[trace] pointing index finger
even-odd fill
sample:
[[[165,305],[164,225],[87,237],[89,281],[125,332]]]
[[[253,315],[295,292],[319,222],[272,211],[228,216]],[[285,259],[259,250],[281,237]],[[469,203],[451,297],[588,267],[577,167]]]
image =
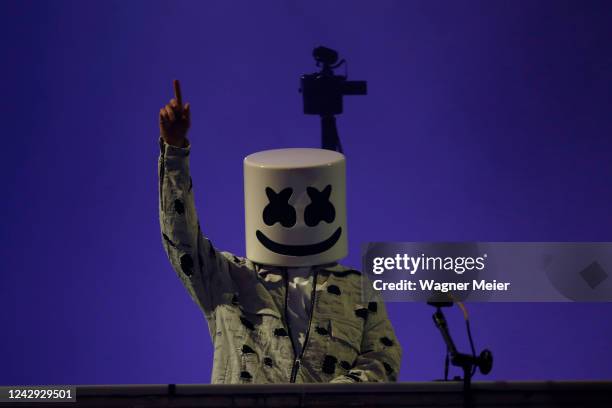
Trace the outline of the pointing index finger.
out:
[[[179,80],[175,79],[173,82],[175,98],[179,107],[182,107],[182,97],[181,93],[180,84]]]

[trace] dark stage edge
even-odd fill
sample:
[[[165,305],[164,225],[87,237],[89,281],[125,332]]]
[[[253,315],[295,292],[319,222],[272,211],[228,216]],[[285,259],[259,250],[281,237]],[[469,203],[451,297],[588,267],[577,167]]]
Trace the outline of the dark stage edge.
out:
[[[458,382],[403,382],[398,383],[324,384],[233,385],[89,385],[77,386],[77,403],[0,403],[0,408],[11,406],[72,407],[247,407],[276,407],[280,408],[305,407],[463,407],[462,383]],[[473,382],[473,407],[599,407],[612,408],[612,381],[535,381],[531,382],[513,381]]]

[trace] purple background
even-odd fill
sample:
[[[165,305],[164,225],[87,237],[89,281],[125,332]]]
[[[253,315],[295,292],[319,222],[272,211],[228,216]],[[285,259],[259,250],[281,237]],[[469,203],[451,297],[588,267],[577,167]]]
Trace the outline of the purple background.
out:
[[[255,150],[319,145],[319,119],[302,115],[297,76],[315,70],[310,50],[319,43],[338,49],[349,61],[351,78],[369,80],[369,96],[347,98],[339,129],[348,159],[350,256],[345,263],[358,267],[360,243],[371,241],[469,240],[478,241],[612,241],[611,191],[612,165],[612,54],[610,50],[612,2],[519,1],[507,2],[346,1],[86,2],[1,1],[0,36],[2,55],[2,231],[0,290],[0,383],[208,383],[213,352],[204,319],[170,268],[162,248],[157,217],[157,111],[172,95],[171,79],[181,78],[185,99],[192,103],[192,170],[198,208],[205,231],[219,248],[244,254],[242,158]],[[470,304],[476,347],[491,347],[497,360],[490,379],[612,379],[611,304],[507,304]],[[444,346],[431,321],[432,309],[422,304],[389,304],[389,312],[405,350],[401,380],[427,380],[441,376]],[[448,311],[452,331],[462,349],[467,350],[460,311]]]

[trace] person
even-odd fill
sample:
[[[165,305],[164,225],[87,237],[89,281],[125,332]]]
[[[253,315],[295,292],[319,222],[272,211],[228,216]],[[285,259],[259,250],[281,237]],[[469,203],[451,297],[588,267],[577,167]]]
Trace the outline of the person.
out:
[[[212,383],[252,383],[323,382],[344,383],[397,381],[402,351],[386,312],[385,306],[378,296],[365,290],[360,272],[337,263],[347,252],[344,204],[344,156],[340,153],[319,149],[282,149],[256,153],[245,158],[246,219],[247,223],[247,257],[241,257],[218,250],[202,232],[195,208],[193,186],[189,168],[191,144],[187,138],[191,123],[190,104],[183,103],[179,81],[174,80],[174,98],[159,111],[160,144],[159,169],[159,212],[163,246],[174,269],[191,296],[205,314],[214,347]],[[307,238],[319,239],[322,233],[328,238],[309,244],[295,244]]]

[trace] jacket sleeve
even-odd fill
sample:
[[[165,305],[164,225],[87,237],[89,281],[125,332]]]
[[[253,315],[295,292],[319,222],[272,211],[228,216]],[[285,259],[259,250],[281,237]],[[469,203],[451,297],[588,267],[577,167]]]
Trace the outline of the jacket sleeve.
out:
[[[335,378],[330,382],[337,383],[374,382],[388,382],[397,381],[401,362],[402,350],[391,323],[387,316],[385,304],[376,294],[363,310],[367,315],[361,345],[361,352],[358,356],[352,368],[344,375]]]
[[[209,239],[202,235],[195,207],[192,182],[189,169],[189,159],[190,147],[180,148],[166,144],[160,137],[160,153],[158,165],[159,175],[159,217],[163,245],[172,266],[192,298],[204,312],[208,320],[216,305],[225,301],[235,292],[229,271],[230,265],[224,254],[216,251]]]

